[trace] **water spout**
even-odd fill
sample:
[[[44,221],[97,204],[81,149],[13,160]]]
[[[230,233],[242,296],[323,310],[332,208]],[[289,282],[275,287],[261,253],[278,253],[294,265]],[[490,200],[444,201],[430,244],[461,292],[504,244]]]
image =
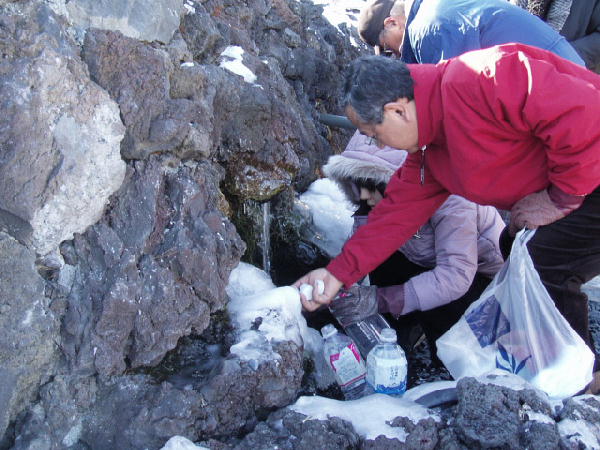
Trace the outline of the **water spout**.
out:
[[[263,220],[262,237],[261,242],[262,248],[263,270],[268,274],[270,274],[271,267],[270,244],[270,224],[271,220],[270,207],[270,202],[267,201],[262,204],[263,214]]]

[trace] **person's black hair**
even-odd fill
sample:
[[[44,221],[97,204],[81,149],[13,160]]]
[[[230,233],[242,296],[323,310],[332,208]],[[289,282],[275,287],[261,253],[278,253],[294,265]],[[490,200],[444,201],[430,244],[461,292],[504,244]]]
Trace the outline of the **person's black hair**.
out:
[[[362,178],[355,181],[355,183],[359,189],[364,187],[366,189],[370,191],[378,191],[383,197],[387,184],[383,182],[377,183],[371,179]]]
[[[414,82],[406,64],[402,61],[381,56],[366,56],[357,59],[351,63],[345,74],[345,80],[343,88],[343,107],[351,106],[362,122],[369,124],[380,124],[383,120],[383,108],[385,104],[395,101],[400,98],[405,98],[409,100],[414,100]]]

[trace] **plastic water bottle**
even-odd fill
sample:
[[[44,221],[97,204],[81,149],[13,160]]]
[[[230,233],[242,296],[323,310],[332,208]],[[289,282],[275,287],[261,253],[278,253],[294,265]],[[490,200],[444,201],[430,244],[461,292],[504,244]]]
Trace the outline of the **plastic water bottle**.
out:
[[[384,328],[381,333],[381,343],[377,344],[369,353],[367,357],[367,381],[376,393],[380,393],[392,395],[401,395],[406,391],[407,371],[407,362],[404,351],[396,341],[396,331],[390,328]]]
[[[332,324],[327,324],[322,328],[321,332],[325,340],[323,349],[324,355],[335,375],[336,380],[342,391],[346,400],[350,400],[358,398],[365,394],[366,382],[365,384],[366,370],[365,365],[360,353],[355,344],[349,337],[344,334],[339,332]]]
[[[382,342],[381,338],[381,334],[384,329],[391,328],[389,324],[381,314],[377,313],[358,321],[344,327],[345,332],[356,344],[361,354],[366,359],[369,353],[374,346]]]

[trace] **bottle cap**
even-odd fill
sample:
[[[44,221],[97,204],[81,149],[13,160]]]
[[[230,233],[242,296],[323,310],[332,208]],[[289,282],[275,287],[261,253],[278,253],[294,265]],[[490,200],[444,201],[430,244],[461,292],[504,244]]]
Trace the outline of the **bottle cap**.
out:
[[[381,332],[381,340],[384,342],[393,342],[395,343],[397,339],[396,331],[394,329],[390,328],[383,328]]]
[[[322,337],[327,338],[337,333],[338,331],[335,327],[335,326],[331,324],[328,324],[321,328]]]

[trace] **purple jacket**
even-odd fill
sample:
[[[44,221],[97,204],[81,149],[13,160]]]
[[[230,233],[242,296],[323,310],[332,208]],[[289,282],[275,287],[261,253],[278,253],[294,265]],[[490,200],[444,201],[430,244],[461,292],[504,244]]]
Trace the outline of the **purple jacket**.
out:
[[[496,209],[492,207],[478,205],[453,194],[419,230],[418,235],[410,239],[399,249],[411,262],[431,269],[412,278],[403,285],[385,288],[388,302],[398,296],[405,301],[401,314],[406,314],[415,310],[429,310],[446,304],[463,296],[470,287],[476,272],[493,277],[501,268],[503,261],[499,247],[499,236],[505,225]],[[357,216],[355,220],[355,228],[366,223],[366,216]],[[394,291],[402,289],[401,293]]]
[[[415,309],[428,310],[448,303],[463,296],[470,287],[476,272],[493,277],[500,269],[504,262],[499,247],[499,237],[505,225],[496,209],[490,206],[482,206],[452,194],[419,231],[420,239],[414,237],[405,243],[399,250],[413,263],[433,269],[410,279],[405,285],[405,311],[410,304],[415,305]]]
[[[419,230],[418,235],[408,241],[399,249],[411,262],[432,269],[411,278],[406,284],[377,289],[384,292],[387,302],[397,301],[399,308],[386,308],[395,314],[405,314],[415,310],[429,310],[446,304],[463,296],[472,284],[476,271],[491,277],[502,267],[503,261],[499,247],[499,236],[505,225],[496,209],[490,206],[481,206],[453,194]],[[368,138],[356,134],[347,148],[341,155],[332,156],[323,170],[326,175],[341,185],[347,195],[351,195],[349,185],[353,180],[369,178],[378,182],[389,181],[393,164],[403,160],[401,151],[389,148],[379,149],[366,143]],[[356,216],[355,229],[366,222],[366,216]],[[382,158],[388,162],[382,164]]]

